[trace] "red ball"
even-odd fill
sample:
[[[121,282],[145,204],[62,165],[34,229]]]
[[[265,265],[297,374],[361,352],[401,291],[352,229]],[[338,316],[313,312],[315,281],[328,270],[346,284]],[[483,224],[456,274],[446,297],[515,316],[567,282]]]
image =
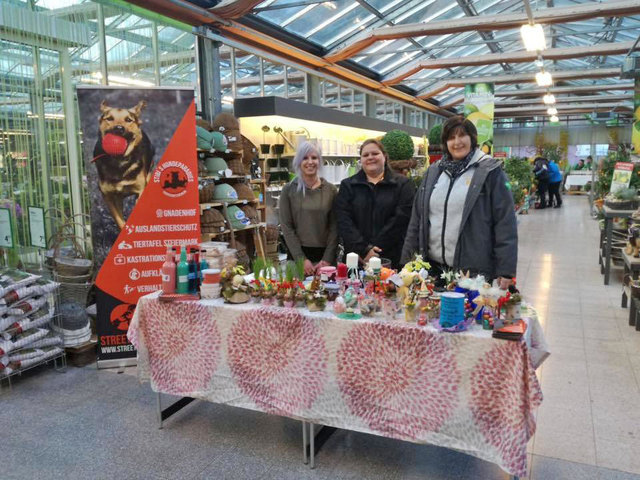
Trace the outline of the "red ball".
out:
[[[109,133],[103,136],[102,141],[102,147],[105,152],[110,155],[123,155],[128,147],[128,143],[126,139],[120,136]]]

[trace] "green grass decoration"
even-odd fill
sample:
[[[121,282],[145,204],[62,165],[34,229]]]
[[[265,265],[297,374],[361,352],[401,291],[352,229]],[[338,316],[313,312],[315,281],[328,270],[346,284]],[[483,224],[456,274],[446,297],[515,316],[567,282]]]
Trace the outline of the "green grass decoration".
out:
[[[303,258],[298,258],[295,263],[296,269],[296,277],[299,281],[303,281],[305,278],[305,270],[304,265],[305,259]]]

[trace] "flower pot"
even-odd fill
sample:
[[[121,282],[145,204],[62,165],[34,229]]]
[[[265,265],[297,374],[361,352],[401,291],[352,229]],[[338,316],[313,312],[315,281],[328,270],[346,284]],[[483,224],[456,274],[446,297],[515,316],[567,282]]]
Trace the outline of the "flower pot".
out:
[[[613,200],[605,199],[604,204],[608,207],[615,210],[634,210],[638,208],[638,199],[628,200]]]
[[[324,311],[325,309],[325,305],[319,304],[315,302],[307,302],[307,307],[310,312]]]
[[[269,144],[260,144],[260,150],[261,154],[265,154],[265,155],[270,153],[270,149],[271,145]]]
[[[273,153],[277,155],[282,155],[284,152],[285,145],[283,144],[274,144],[273,146],[272,144]]]

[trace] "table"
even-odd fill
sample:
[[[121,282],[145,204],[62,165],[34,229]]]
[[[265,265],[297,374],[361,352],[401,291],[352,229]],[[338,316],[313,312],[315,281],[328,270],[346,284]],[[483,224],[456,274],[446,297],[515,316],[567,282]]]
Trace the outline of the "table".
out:
[[[577,186],[584,187],[588,183],[592,181],[592,171],[579,171],[577,172],[573,172],[567,175],[565,183],[566,190],[573,186]]]
[[[602,255],[599,251],[599,263],[601,267],[601,273],[604,273],[604,284],[609,285],[609,280],[611,264],[611,250],[613,226],[613,218],[630,218],[635,211],[636,210],[615,210],[603,205],[603,211],[605,224],[604,231],[604,264],[603,261]]]
[[[427,443],[456,449],[497,464],[512,475],[526,476],[526,444],[535,431],[534,409],[542,402],[542,394],[534,369],[548,354],[540,326],[533,311],[529,323],[531,350],[526,343],[492,339],[489,332],[477,326],[467,332],[452,334],[413,324],[366,319],[342,320],[330,313],[247,304],[228,306],[220,300],[161,303],[156,293],[140,298],[128,335],[138,350],[138,376],[141,381],[150,381],[153,391],[215,402],[285,416],[307,422],[375,434],[418,443]]]

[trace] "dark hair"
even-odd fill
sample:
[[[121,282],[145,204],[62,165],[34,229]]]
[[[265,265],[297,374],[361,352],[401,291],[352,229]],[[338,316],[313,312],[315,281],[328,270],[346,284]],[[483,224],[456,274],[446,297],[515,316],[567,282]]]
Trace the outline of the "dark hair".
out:
[[[385,158],[385,167],[389,160],[389,156],[380,140],[374,139],[366,139],[362,144],[359,151],[360,155],[361,156],[362,156],[362,152],[365,146],[369,145],[370,144],[375,144],[380,150],[383,154]]]
[[[451,138],[455,134],[459,132],[468,135],[471,140],[471,151],[474,151],[478,147],[477,138],[477,130],[473,123],[470,120],[466,119],[462,116],[455,116],[449,118],[444,124],[442,130],[441,139],[442,149],[446,155],[450,156],[447,146],[447,140]]]

